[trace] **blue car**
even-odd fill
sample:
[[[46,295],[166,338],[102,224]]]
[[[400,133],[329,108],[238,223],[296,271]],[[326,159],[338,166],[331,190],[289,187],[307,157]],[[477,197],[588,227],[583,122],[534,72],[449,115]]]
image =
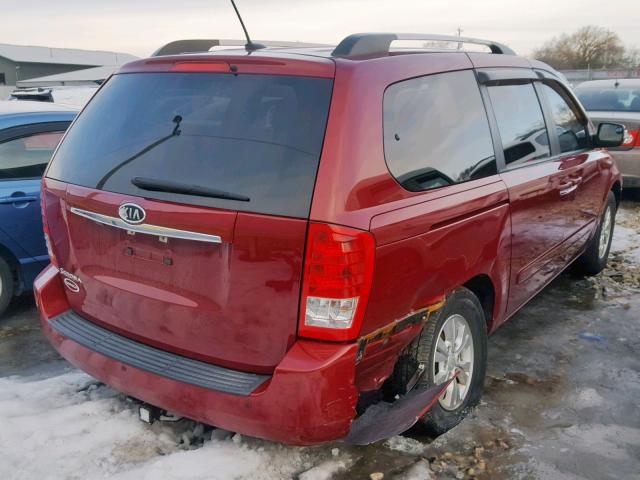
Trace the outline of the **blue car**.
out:
[[[40,208],[40,185],[41,177],[52,154],[64,133],[78,112],[72,107],[33,101],[0,101],[0,316],[4,312],[13,297],[31,290],[33,280],[48,263],[47,249],[42,231],[42,222]]]

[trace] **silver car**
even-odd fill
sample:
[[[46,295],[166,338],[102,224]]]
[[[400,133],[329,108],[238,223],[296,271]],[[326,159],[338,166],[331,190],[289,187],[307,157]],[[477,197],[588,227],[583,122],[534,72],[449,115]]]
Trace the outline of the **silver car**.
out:
[[[622,124],[626,127],[625,141],[622,146],[610,149],[623,176],[623,184],[625,188],[640,188],[640,79],[612,79],[610,80],[595,80],[582,83],[575,88],[575,92],[581,102],[588,112],[592,120],[596,125],[602,122],[612,122]]]

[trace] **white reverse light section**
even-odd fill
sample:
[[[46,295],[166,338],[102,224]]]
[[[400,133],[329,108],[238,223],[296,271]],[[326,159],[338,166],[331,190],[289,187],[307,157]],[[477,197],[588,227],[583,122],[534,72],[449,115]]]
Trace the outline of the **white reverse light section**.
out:
[[[351,327],[355,313],[359,297],[344,299],[336,299],[307,296],[305,320],[305,325],[327,328],[347,329]]]

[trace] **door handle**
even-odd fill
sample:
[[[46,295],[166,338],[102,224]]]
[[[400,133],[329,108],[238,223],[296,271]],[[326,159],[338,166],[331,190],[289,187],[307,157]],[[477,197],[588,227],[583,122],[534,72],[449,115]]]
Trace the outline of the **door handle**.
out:
[[[0,204],[14,204],[34,202],[39,200],[38,196],[32,195],[24,195],[22,196],[18,196],[0,197]]]
[[[575,191],[578,187],[577,183],[572,185],[559,191],[560,196],[566,196],[570,194]]]

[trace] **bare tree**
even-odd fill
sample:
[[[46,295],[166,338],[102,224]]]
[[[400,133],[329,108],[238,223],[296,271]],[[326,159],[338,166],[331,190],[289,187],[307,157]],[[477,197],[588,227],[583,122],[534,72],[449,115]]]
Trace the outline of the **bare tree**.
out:
[[[569,35],[564,34],[551,40],[534,52],[534,58],[543,61],[558,69],[585,69],[590,68],[595,69],[606,68],[627,67],[628,58],[626,56],[625,48],[617,34],[601,27],[593,26],[586,26]]]

